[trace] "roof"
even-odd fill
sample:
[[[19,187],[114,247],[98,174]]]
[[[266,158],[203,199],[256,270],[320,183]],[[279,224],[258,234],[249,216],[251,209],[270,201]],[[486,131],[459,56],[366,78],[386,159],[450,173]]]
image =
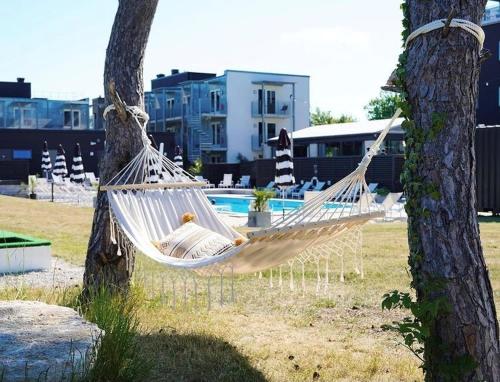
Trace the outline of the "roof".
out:
[[[376,134],[381,132],[386,127],[390,120],[385,118],[384,120],[364,121],[360,122],[342,123],[312,126],[296,131],[292,134],[288,134],[295,140],[308,140],[350,136],[359,135]],[[401,128],[402,118],[396,120],[390,132],[392,134],[403,134],[403,130]],[[268,140],[272,142],[277,140],[277,137]]]

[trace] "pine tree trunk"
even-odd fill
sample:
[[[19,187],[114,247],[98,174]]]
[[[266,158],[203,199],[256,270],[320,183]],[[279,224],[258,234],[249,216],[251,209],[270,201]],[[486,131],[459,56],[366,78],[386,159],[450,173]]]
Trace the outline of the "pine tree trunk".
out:
[[[129,106],[137,106],[144,110],[143,61],[147,42],[158,0],[120,0],[107,49],[104,74],[104,86],[106,105],[114,104],[118,107],[114,89],[123,102]],[[103,286],[116,290],[127,290],[134,266],[134,252],[125,247],[120,248],[110,241],[110,224],[109,205],[106,192],[98,192],[97,205],[94,215],[92,230],[89,242],[85,267],[84,286],[86,291]],[[100,185],[105,184],[125,166],[142,148],[141,129],[129,115],[112,111],[108,113],[105,126],[106,132],[105,152],[100,164]]]
[[[447,308],[440,312],[431,326],[431,339],[425,342],[426,379],[432,381],[444,381],[447,375],[466,363],[467,359],[473,360],[472,366],[461,371],[452,380],[473,381],[500,381],[500,356],[499,331],[492,290],[481,246],[477,213],[474,142],[476,120],[475,116],[480,66],[478,41],[470,33],[453,27],[445,38],[442,28],[414,39],[408,48],[405,78],[407,95],[411,110],[411,118],[415,124],[414,134],[407,137],[407,159],[417,164],[414,176],[406,185],[409,201],[409,224],[410,262],[418,302],[444,297]],[[456,12],[455,17],[468,20],[480,25],[487,0],[450,0],[436,1],[406,0],[410,32],[431,21],[447,18],[453,8]]]

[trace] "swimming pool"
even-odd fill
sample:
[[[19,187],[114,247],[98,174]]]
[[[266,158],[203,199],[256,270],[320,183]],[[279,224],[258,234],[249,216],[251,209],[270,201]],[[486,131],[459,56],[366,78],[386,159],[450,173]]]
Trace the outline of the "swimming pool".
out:
[[[242,214],[247,214],[249,210],[250,204],[254,197],[242,195],[235,196],[231,195],[207,195],[208,199],[211,201],[217,211],[220,212]],[[302,206],[303,201],[299,200],[293,200],[285,199],[284,201],[281,199],[274,198],[269,200],[269,210],[276,213],[283,211],[283,206],[287,212]]]

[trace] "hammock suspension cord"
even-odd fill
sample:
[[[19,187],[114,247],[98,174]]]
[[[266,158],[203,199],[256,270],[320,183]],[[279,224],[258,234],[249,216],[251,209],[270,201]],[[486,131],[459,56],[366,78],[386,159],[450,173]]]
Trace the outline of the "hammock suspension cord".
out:
[[[453,18],[447,27],[454,28],[459,28],[473,35],[478,41],[480,45],[480,50],[482,50],[484,44],[485,38],[485,34],[483,29],[478,25],[470,21],[463,19]],[[405,48],[409,48],[408,47],[412,40],[419,36],[430,32],[447,26],[447,19],[439,19],[426,24],[418,28],[409,35],[405,43]]]

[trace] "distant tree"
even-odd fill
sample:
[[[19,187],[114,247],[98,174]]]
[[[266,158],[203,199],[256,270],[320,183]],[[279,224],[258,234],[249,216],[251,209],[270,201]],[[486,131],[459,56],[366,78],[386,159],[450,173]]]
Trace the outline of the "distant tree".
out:
[[[363,108],[367,111],[367,116],[369,120],[373,120],[386,119],[391,118],[394,114],[401,100],[401,96],[398,94],[381,91],[380,96],[369,101],[368,105]]]
[[[315,112],[311,113],[311,125],[323,125],[341,123],[355,122],[357,120],[350,115],[346,114],[341,114],[338,118],[332,115],[331,111],[323,111],[318,108],[316,108]]]

